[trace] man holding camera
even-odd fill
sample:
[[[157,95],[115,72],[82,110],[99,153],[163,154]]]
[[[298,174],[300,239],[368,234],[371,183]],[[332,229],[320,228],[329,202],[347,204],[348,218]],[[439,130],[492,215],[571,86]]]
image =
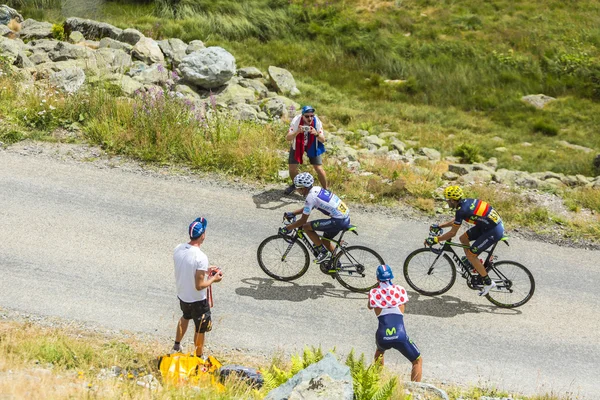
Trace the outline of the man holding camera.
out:
[[[212,283],[221,281],[224,275],[218,267],[209,266],[207,256],[199,249],[206,237],[207,220],[203,218],[198,218],[189,225],[189,233],[190,241],[179,245],[175,248],[174,255],[175,276],[177,289],[177,293],[183,315],[178,322],[173,352],[181,352],[181,342],[188,327],[190,318],[194,321],[195,327],[194,343],[196,356],[202,358],[205,332],[212,330],[211,314],[209,300],[211,296],[207,293]]]
[[[291,121],[289,130],[285,139],[291,142],[288,160],[290,178],[293,181],[295,177],[299,172],[299,164],[303,164],[303,155],[306,153],[312,166],[314,168],[321,186],[323,189],[327,189],[327,182],[325,172],[322,165],[322,155],[325,151],[324,141],[326,140],[323,131],[322,123],[316,115],[313,106],[306,106],[302,107],[302,114],[297,116]],[[293,183],[283,192],[287,195],[291,194],[296,188]]]

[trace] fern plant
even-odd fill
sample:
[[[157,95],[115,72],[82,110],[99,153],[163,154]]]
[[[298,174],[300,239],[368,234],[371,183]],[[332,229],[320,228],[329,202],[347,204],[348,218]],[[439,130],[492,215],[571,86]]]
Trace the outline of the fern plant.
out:
[[[323,352],[321,348],[312,346],[311,348],[305,347],[301,356],[298,354],[293,355],[291,359],[291,365],[289,371],[277,365],[279,361],[274,361],[267,371],[261,371],[263,376],[264,382],[262,391],[267,392],[281,385],[291,378],[296,374],[310,365],[319,362],[323,357]]]
[[[397,384],[397,378],[390,379],[384,383],[381,382],[381,374],[383,367],[379,360],[367,367],[363,353],[358,360],[355,357],[353,349],[346,359],[346,365],[350,367],[353,380],[354,396],[354,400],[385,400],[390,399]]]

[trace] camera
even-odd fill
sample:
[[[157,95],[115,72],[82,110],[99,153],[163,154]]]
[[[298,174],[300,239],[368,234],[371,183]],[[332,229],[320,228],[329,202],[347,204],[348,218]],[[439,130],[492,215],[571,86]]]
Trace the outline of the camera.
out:
[[[309,126],[302,126],[303,133],[304,132],[310,132],[310,128],[312,127]]]

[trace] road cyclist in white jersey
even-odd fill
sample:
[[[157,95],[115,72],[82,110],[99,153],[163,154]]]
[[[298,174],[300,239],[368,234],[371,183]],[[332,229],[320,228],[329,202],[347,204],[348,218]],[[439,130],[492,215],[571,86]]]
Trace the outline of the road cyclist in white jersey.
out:
[[[315,262],[320,264],[330,259],[334,250],[334,246],[332,242],[328,240],[322,241],[316,231],[322,231],[325,238],[332,239],[341,231],[350,227],[349,209],[339,197],[330,191],[314,185],[314,177],[309,172],[304,172],[297,175],[294,179],[294,185],[296,189],[301,195],[305,196],[305,202],[304,207],[294,211],[284,213],[284,218],[291,220],[296,216],[302,214],[301,218],[294,222],[280,229],[278,234],[287,235],[294,229],[301,227],[319,250],[319,253]],[[308,222],[309,215],[313,209],[317,209],[331,218],[328,219],[319,219]]]

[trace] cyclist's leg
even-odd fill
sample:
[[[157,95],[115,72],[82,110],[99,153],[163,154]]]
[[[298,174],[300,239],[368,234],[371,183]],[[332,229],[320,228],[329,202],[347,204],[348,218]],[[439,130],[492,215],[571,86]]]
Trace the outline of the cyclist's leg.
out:
[[[473,251],[475,244],[481,241],[481,239],[485,237],[486,232],[480,227],[476,225],[461,235],[459,239],[462,244],[469,247],[465,247],[464,250],[466,256],[469,261],[480,275],[483,278],[488,275],[478,258],[478,254]],[[474,246],[470,246],[471,241],[475,241]]]
[[[325,219],[313,221],[310,228],[313,231],[322,231],[323,235],[322,236],[328,239],[333,239],[338,233],[344,229],[348,228],[350,224],[349,218],[341,219],[336,219],[332,218],[330,219]],[[331,252],[335,251],[335,246],[331,240],[325,240],[321,243]]]
[[[480,233],[476,238],[471,239],[471,236],[468,237],[472,240],[475,240],[468,250],[466,248],[467,257],[482,277],[485,278],[488,274],[483,265],[479,259],[478,255],[482,252],[486,250],[501,239],[504,234],[504,229],[502,223],[497,225]]]

